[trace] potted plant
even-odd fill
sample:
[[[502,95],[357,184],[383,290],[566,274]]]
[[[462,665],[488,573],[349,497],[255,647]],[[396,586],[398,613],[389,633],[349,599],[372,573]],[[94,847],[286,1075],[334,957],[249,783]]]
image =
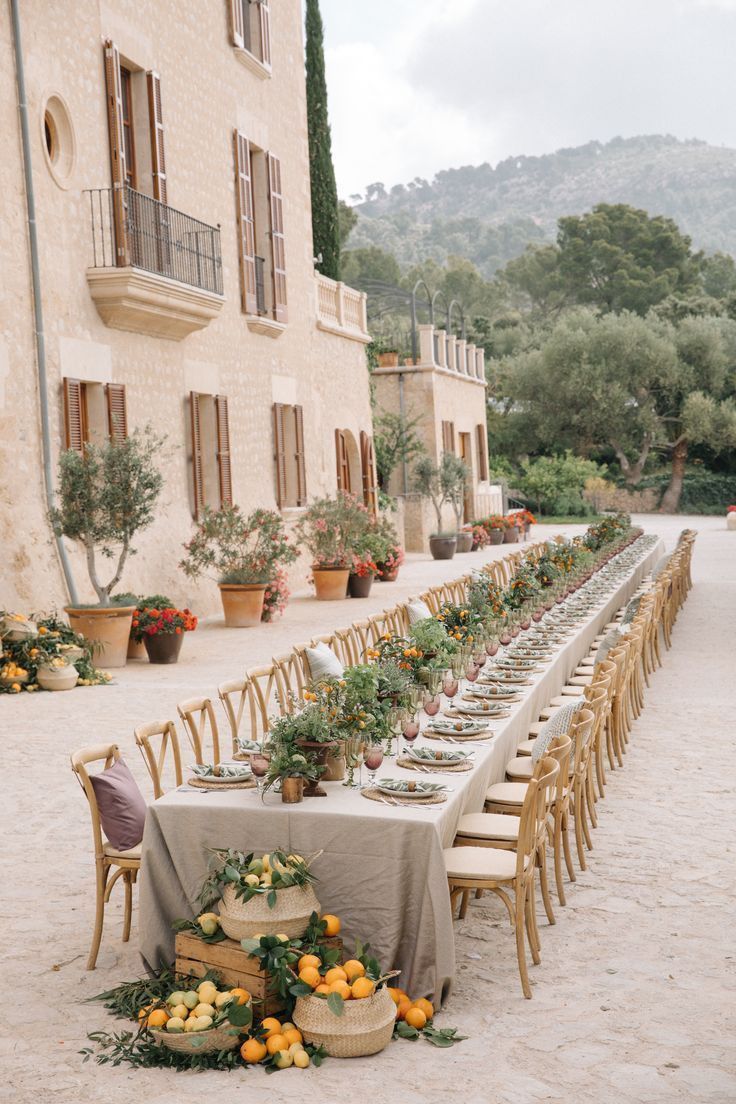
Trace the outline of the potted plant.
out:
[[[197,619],[188,608],[181,610],[169,605],[161,608],[154,606],[137,609],[133,617],[132,632],[134,641],[143,643],[149,662],[156,664],[177,663],[185,633],[197,628]]]
[[[491,545],[498,545],[504,543],[506,528],[506,520],[503,515],[491,515],[486,521],[486,526]]]
[[[276,571],[273,580],[267,584],[264,594],[264,601],[261,616],[261,621],[270,622],[274,621],[277,615],[283,614],[290,596],[290,591],[288,585],[288,575],[284,568],[279,567]]]
[[[360,553],[354,554],[349,576],[347,593],[350,598],[365,598],[369,597],[373,580],[379,570],[371,552],[366,550]]]
[[[375,561],[377,566],[377,578],[381,581],[395,581],[398,575],[399,569],[404,560],[404,551],[399,541],[396,527],[388,516],[380,513],[375,519],[373,525],[375,544],[373,548]]]
[[[456,553],[468,553],[472,547],[472,531],[463,529],[463,517],[468,477],[468,468],[464,461],[453,453],[445,452],[442,456],[439,470],[440,484],[444,488],[445,498],[452,508],[455,517],[456,533]]]
[[[503,540],[504,543],[518,543],[520,535],[520,529],[517,518],[515,514],[509,514],[505,519],[505,526]]]
[[[303,789],[303,796],[308,797],[326,796],[326,792],[318,786],[318,780],[325,772],[328,754],[337,743],[328,723],[328,714],[316,700],[312,701],[305,695],[308,704],[297,712],[279,718],[272,726],[270,732],[270,742],[274,749],[267,779],[273,782],[278,778],[299,778],[308,784]],[[283,799],[285,800],[301,800],[301,796]],[[293,769],[295,773],[283,773]],[[287,792],[293,787],[289,786]]]
[[[135,606],[114,605],[110,597],[121,579],[128,557],[134,553],[133,542],[136,535],[152,523],[163,482],[157,463],[163,441],[148,427],[120,441],[111,441],[101,446],[87,445],[83,454],[71,449],[62,452],[59,463],[59,505],[49,513],[55,532],[78,542],[84,547],[89,578],[98,599],[97,606],[69,606],[65,608],[73,629],[87,638],[100,642],[96,660],[104,667],[125,666],[130,629]],[[98,572],[97,554],[117,562],[108,582],[102,582]]]
[[[368,511],[353,495],[346,492],[338,492],[335,498],[326,497],[315,501],[308,506],[297,527],[297,539],[306,546],[312,557],[312,573],[317,599],[322,600],[340,600],[346,597],[348,580],[353,554],[367,527]]]
[[[245,517],[236,505],[225,505],[216,511],[206,508],[193,537],[184,547],[186,554],[180,565],[188,577],[195,578],[211,572],[218,581],[227,627],[246,627],[260,624],[266,588],[274,579],[278,568],[296,561],[299,552],[289,543],[281,515],[274,511],[258,508]]]
[[[436,532],[430,535],[429,541],[432,557],[437,560],[453,559],[456,547],[456,533],[443,531],[442,508],[446,501],[446,487],[441,478],[441,469],[433,463],[430,457],[424,455],[417,463],[414,469],[413,488],[423,498],[429,499],[435,511],[437,526]]]

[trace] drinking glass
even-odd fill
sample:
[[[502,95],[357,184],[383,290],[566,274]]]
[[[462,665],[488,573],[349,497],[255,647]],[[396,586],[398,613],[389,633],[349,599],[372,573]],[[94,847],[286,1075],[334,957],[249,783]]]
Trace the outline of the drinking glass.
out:
[[[346,760],[348,771],[347,778],[342,784],[349,788],[357,788],[358,786],[354,779],[355,766],[362,766],[363,758],[363,738],[360,736],[354,736],[346,739]]]
[[[457,678],[447,676],[443,679],[442,688],[443,692],[450,701],[457,693],[459,685]]]
[[[408,713],[405,718],[403,728],[403,734],[405,742],[410,748],[419,735],[420,726],[415,714]]]
[[[262,755],[257,753],[250,756],[250,764],[253,776],[256,784],[257,796],[261,796],[264,778],[267,773],[269,766],[269,761]]]
[[[374,786],[377,773],[383,763],[384,755],[384,751],[381,744],[369,744],[365,750],[363,760],[368,771],[369,779],[369,785]]]
[[[465,669],[465,677],[469,682],[473,683],[477,680],[480,670],[480,664],[471,659],[468,663]]]
[[[433,716],[437,714],[441,705],[441,700],[436,694],[436,693],[430,692],[425,695],[423,701],[423,709],[428,716]]]

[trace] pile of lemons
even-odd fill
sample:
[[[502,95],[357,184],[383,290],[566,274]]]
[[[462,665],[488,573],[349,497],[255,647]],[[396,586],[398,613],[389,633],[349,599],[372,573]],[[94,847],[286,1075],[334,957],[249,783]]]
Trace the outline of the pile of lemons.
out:
[[[251,998],[247,991],[238,987],[225,991],[218,991],[213,981],[204,981],[194,990],[172,992],[165,1000],[166,1008],[159,1005],[148,1006],[140,1010],[137,1018],[145,1027],[163,1029],[172,1033],[205,1031],[212,1028],[217,1013],[234,999],[241,1005],[247,1003]]]

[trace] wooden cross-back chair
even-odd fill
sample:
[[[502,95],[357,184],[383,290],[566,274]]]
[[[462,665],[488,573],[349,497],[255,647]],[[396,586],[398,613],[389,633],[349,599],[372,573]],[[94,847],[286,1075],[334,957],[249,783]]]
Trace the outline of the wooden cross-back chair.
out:
[[[273,664],[275,669],[276,689],[280,713],[284,715],[291,714],[304,704],[304,693],[310,680],[308,663],[302,647],[274,657]]]
[[[103,770],[109,768],[121,758],[120,748],[113,743],[81,749],[70,756],[71,767],[87,798],[92,822],[96,884],[95,917],[92,942],[87,962],[87,971],[95,968],[103,930],[105,905],[116,882],[122,878],[125,892],[124,903],[123,942],[129,941],[132,915],[132,891],[141,862],[140,846],[124,852],[117,851],[104,840],[96,796],[87,767],[100,763]],[[108,882],[109,874],[114,868],[113,877]]]
[[[212,701],[209,697],[194,698],[178,703],[177,710],[194,753],[196,763],[212,762],[214,766],[220,762],[221,754],[218,726]],[[207,759],[203,758],[207,753]]]
[[[218,686],[218,694],[226,716],[231,736],[233,753],[238,752],[238,737],[243,715],[247,702],[247,681],[243,678],[226,681]]]
[[[261,743],[270,730],[270,719],[272,715],[284,712],[281,705],[279,677],[276,665],[273,661],[269,664],[249,669],[246,673],[244,681],[244,701],[241,713],[238,738]]]
[[[155,799],[159,799],[165,791],[163,777],[169,750],[173,761],[175,787],[181,786],[183,780],[180,748],[176,726],[172,720],[150,722],[134,730],[136,744],[140,751],[152,781]]]

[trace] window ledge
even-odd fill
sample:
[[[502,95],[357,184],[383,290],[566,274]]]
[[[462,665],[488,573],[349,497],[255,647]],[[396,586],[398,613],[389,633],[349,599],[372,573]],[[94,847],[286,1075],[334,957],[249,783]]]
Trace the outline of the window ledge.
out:
[[[307,507],[289,506],[281,507],[281,513],[285,522],[298,522],[306,512]]]
[[[266,65],[248,50],[237,46],[232,48],[238,60],[255,75],[261,79],[270,79],[272,74],[272,69],[270,65]]]
[[[265,316],[253,315],[246,315],[247,324],[250,330],[272,338],[278,338],[286,329],[286,325]]]
[[[356,328],[350,328],[338,325],[338,324],[318,319],[317,324],[318,329],[340,337],[359,342],[366,345],[370,343],[372,339],[370,334]]]
[[[219,314],[225,300],[223,296],[144,270],[129,266],[88,269],[86,274],[90,293],[100,316],[108,327],[179,341],[192,333],[203,329]]]

